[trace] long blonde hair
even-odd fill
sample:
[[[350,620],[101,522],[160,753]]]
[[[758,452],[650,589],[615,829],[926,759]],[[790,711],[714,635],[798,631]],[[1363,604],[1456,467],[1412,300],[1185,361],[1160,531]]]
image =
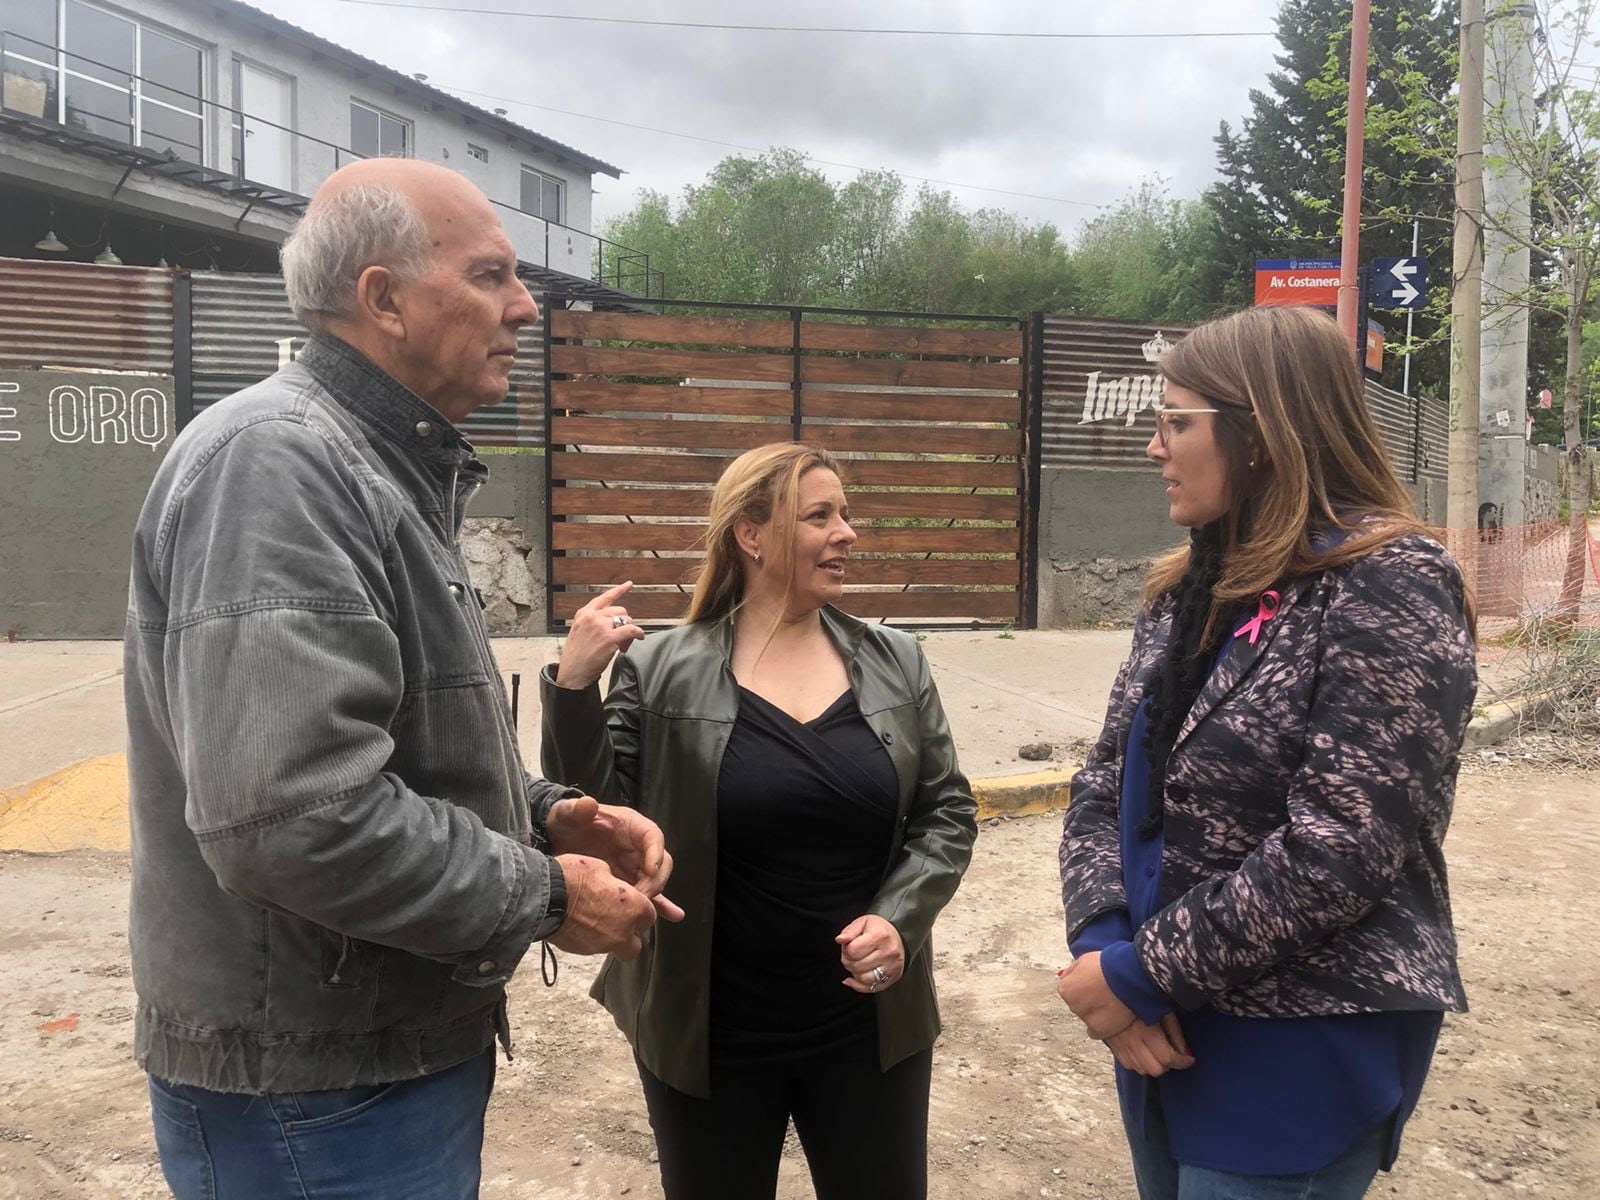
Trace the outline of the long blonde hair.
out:
[[[745,571],[735,536],[735,524],[744,518],[760,526],[777,517],[775,545],[767,552],[772,555],[772,569],[782,571],[787,582],[782,609],[786,609],[793,590],[793,549],[800,477],[819,467],[840,474],[836,460],[826,451],[799,443],[776,443],[751,450],[735,459],[722,473],[712,491],[708,515],[705,561],[699,574],[686,619],[688,623],[719,618],[735,611],[744,600]]]
[[[1223,571],[1214,589],[1205,640],[1223,611],[1284,581],[1347,564],[1410,533],[1426,533],[1404,488],[1392,470],[1380,434],[1366,404],[1362,380],[1349,347],[1335,322],[1323,313],[1303,308],[1252,308],[1195,328],[1159,361],[1158,369],[1168,382],[1197,393],[1218,410],[1213,429],[1225,463],[1229,509],[1223,520]],[[1157,559],[1145,581],[1144,598],[1149,605],[1176,588],[1191,561],[1187,544]],[[1331,550],[1317,550],[1313,538],[1335,528],[1356,531]],[[1469,624],[1475,619],[1470,595],[1467,608]]]

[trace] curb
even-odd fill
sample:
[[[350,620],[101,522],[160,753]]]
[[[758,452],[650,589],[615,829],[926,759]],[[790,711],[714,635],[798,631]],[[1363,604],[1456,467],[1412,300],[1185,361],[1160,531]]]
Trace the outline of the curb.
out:
[[[126,757],[110,755],[85,759],[44,778],[0,794],[0,851],[45,854],[82,850],[127,854],[130,842]]]
[[[1079,768],[1074,765],[1014,776],[972,780],[971,786],[978,805],[977,819],[1029,816],[1067,809],[1070,801],[1069,788],[1071,778]],[[1470,721],[1463,743],[1463,751],[1479,750],[1497,744],[1514,735],[1525,720],[1535,719],[1547,712],[1554,700],[1548,692],[1492,704]]]
[[[1482,714],[1474,717],[1469,724],[1463,744],[1463,750],[1483,749],[1505,740],[1515,734],[1524,720],[1535,719],[1547,712],[1554,702],[1554,698],[1547,692],[1487,705]]]
[[[1053,769],[1015,776],[970,781],[978,806],[978,820],[984,820],[1000,817],[1032,816],[1068,808],[1070,780],[1078,767]]]

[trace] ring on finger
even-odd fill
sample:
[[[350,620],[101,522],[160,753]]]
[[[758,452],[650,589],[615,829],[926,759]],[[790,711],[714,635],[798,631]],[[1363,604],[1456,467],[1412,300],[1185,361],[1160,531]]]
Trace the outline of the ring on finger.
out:
[[[630,618],[625,614],[615,614],[612,619],[613,627],[619,629],[628,625],[631,623]]]
[[[888,981],[888,974],[881,965],[873,968],[874,987],[885,985]]]

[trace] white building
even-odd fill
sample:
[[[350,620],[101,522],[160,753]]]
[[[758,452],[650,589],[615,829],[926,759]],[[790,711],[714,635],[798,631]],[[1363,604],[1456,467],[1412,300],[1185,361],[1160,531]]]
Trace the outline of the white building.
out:
[[[338,166],[361,156],[400,155],[438,162],[470,176],[496,204],[532,283],[578,296],[659,293],[660,283],[640,257],[592,236],[592,179],[598,174],[621,178],[618,168],[428,85],[236,0],[0,0],[0,256],[86,258],[111,248],[121,261],[272,270],[278,245],[319,183]]]

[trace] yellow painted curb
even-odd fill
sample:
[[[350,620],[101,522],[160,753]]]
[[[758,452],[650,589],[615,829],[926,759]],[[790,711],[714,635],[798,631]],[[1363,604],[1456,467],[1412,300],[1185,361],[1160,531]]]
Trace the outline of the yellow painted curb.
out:
[[[118,755],[87,759],[41,780],[7,791],[0,799],[0,826],[0,852],[57,853],[83,849],[125,853],[130,849],[127,764],[124,756]]]
[[[84,849],[123,853],[129,850],[127,763],[123,755],[89,759],[37,781],[0,794],[0,851],[55,853]],[[981,819],[1035,815],[1068,807],[1070,778],[1076,769],[1055,769],[1022,775],[972,781]]]
[[[1057,768],[1023,775],[972,781],[973,792],[978,802],[979,820],[1002,816],[1035,815],[1068,807],[1070,781],[1077,768],[1065,769]]]

